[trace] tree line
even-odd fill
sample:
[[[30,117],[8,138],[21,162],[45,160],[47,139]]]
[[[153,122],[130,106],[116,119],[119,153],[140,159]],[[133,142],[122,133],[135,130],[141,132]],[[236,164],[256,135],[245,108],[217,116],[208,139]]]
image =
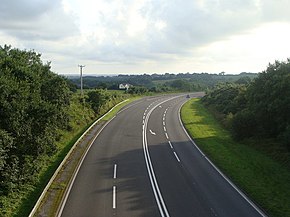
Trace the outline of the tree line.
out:
[[[124,96],[117,93],[112,93],[105,90],[94,90],[86,91],[83,98],[77,91],[77,88],[67,78],[57,75],[51,71],[50,63],[43,63],[41,59],[41,55],[33,51],[19,50],[6,45],[0,48],[0,211],[0,215],[5,215],[7,202],[6,199],[14,192],[19,192],[23,185],[27,185],[32,186],[39,181],[39,173],[42,168],[49,166],[47,160],[58,152],[59,148],[57,144],[62,136],[62,132],[66,132],[71,131],[78,121],[75,116],[74,108],[81,108],[86,111],[91,110],[94,116],[88,121],[91,121],[117,103],[124,99]]]
[[[0,188],[1,194],[6,194],[16,189],[19,184],[29,181],[33,178],[33,173],[39,170],[38,161],[41,155],[52,155],[56,150],[55,142],[57,138],[56,130],[68,127],[69,117],[67,111],[70,99],[70,91],[66,79],[63,78],[51,72],[49,63],[43,64],[39,55],[33,51],[22,51],[17,49],[13,49],[9,46],[0,47],[0,121]]]
[[[172,74],[174,73],[156,74],[128,75],[106,76],[86,76],[83,78],[84,88],[88,89],[92,89],[96,88],[101,89],[115,90],[119,89],[119,83],[128,83],[136,87],[141,87],[144,89],[134,89],[130,92],[156,92],[185,91],[200,91],[205,90],[214,86],[219,83],[228,82],[234,82],[240,80],[240,82],[247,82],[247,80],[251,80],[256,77],[257,77],[257,73],[241,73],[237,75],[233,75],[221,73],[217,74],[199,73],[189,73],[184,73]],[[68,79],[72,81],[76,86],[80,86],[80,78],[76,76],[69,76]]]
[[[233,135],[236,139],[255,138],[271,138],[276,139],[290,150],[290,65],[290,58],[285,61],[275,61],[275,63],[269,65],[266,70],[262,72],[252,81],[241,83],[237,82],[220,84],[211,89],[202,100],[205,105],[222,114],[222,120],[232,131]]]

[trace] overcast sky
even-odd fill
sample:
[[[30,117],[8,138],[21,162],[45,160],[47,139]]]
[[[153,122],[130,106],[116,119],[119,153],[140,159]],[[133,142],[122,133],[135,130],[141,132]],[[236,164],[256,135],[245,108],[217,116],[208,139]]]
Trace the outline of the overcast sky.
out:
[[[258,72],[265,70],[269,62],[273,63],[276,60],[285,60],[290,57],[290,0],[284,0],[61,0],[1,0],[0,9],[0,45],[8,44],[21,49],[34,50],[42,54],[43,61],[51,61],[52,70],[59,74],[68,74],[79,73],[78,64],[87,65],[84,69],[84,74],[123,74],[181,72],[199,72],[218,73],[223,71],[227,73]]]

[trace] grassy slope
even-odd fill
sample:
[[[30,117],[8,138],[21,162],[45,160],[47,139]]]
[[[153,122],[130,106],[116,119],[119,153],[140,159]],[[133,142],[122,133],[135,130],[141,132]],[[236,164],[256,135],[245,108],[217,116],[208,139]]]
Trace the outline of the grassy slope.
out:
[[[272,216],[279,217],[283,217],[290,216],[290,171],[265,155],[248,146],[236,142],[231,138],[230,133],[221,127],[210,113],[206,110],[198,99],[193,99],[185,104],[181,112],[183,123],[190,134],[199,146],[220,169],[229,177],[255,201]]]
[[[10,195],[9,194],[10,198],[1,198],[3,201],[4,199],[6,215],[11,216],[28,216],[32,207],[40,195],[43,189],[58,166],[69,151],[75,142],[82,134],[94,121],[97,118],[91,108],[84,106],[80,103],[78,98],[78,94],[74,94],[73,98],[69,109],[71,130],[69,131],[61,131],[62,136],[57,144],[59,150],[54,156],[44,159],[45,164],[42,169],[39,175],[39,182],[33,186],[27,185],[18,191]],[[130,102],[131,102],[136,98],[133,98],[122,104],[116,107],[110,114],[105,116],[104,120],[107,120],[112,117],[111,113],[115,114],[120,109],[125,105]]]

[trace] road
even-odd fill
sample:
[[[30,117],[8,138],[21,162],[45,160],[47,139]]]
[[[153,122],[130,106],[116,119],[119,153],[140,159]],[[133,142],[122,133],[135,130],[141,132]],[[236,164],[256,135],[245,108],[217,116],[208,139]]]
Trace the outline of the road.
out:
[[[59,216],[66,217],[114,217],[170,217],[213,217],[217,216],[228,217],[260,217],[265,215],[211,163],[188,136],[181,123],[179,113],[182,104],[188,100],[186,95],[169,95],[157,97],[145,98],[129,105],[119,112],[113,120],[108,123],[93,143],[81,166]],[[191,97],[197,97],[201,94],[191,94]]]

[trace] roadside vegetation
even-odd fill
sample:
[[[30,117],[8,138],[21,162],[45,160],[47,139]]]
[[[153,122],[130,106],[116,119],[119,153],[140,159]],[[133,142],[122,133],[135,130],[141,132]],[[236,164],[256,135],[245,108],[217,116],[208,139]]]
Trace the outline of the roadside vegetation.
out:
[[[182,119],[186,128],[198,145],[221,170],[228,176],[271,216],[280,217],[290,216],[290,150],[289,145],[290,139],[289,135],[290,87],[290,59],[285,62],[276,61],[274,64],[270,64],[268,68],[252,81],[240,83],[230,83],[220,84],[208,91],[205,97],[200,100],[194,99],[185,104],[182,110]]]
[[[186,104],[182,110],[183,120],[186,126],[201,147],[219,166],[229,176],[243,189],[273,216],[290,216],[289,208],[290,174],[289,146],[290,136],[290,79],[289,75],[290,61],[271,63],[266,71],[259,74],[243,73],[236,75],[197,73],[188,73],[156,75],[120,75],[111,77],[107,76],[96,77],[90,76],[84,78],[85,91],[82,95],[79,90],[79,78],[59,76],[51,71],[50,63],[42,63],[41,55],[33,51],[29,51],[16,49],[6,46],[0,48],[0,216],[27,216],[49,179],[75,142],[88,126],[119,102],[129,99],[103,119],[107,120],[114,116],[118,110],[127,103],[142,96],[164,93],[199,91],[207,91],[206,96],[201,100]],[[127,83],[131,85],[128,90],[118,90],[119,83]]]
[[[0,145],[0,216],[27,216],[34,203],[37,199],[48,180],[71,147],[81,134],[91,123],[110,109],[112,107],[130,96],[122,92],[94,89],[85,91],[83,97],[77,89],[69,80],[52,72],[49,63],[43,63],[41,59],[41,55],[33,51],[24,51],[17,49],[13,49],[9,46],[0,47]]]
[[[175,74],[171,73],[159,74],[128,75],[106,76],[86,76],[83,78],[84,84],[84,88],[89,89],[96,88],[100,89],[117,90],[119,89],[119,84],[128,84],[132,85],[127,91],[127,93],[134,94],[145,94],[181,92],[204,91],[220,83],[231,82],[235,82],[239,83],[248,82],[256,78],[258,74],[254,73],[246,73],[244,72],[237,75],[233,75],[221,73],[217,74],[199,73],[191,73],[183,73]],[[77,76],[69,76],[68,79],[73,83],[78,86],[80,83],[80,78]]]

